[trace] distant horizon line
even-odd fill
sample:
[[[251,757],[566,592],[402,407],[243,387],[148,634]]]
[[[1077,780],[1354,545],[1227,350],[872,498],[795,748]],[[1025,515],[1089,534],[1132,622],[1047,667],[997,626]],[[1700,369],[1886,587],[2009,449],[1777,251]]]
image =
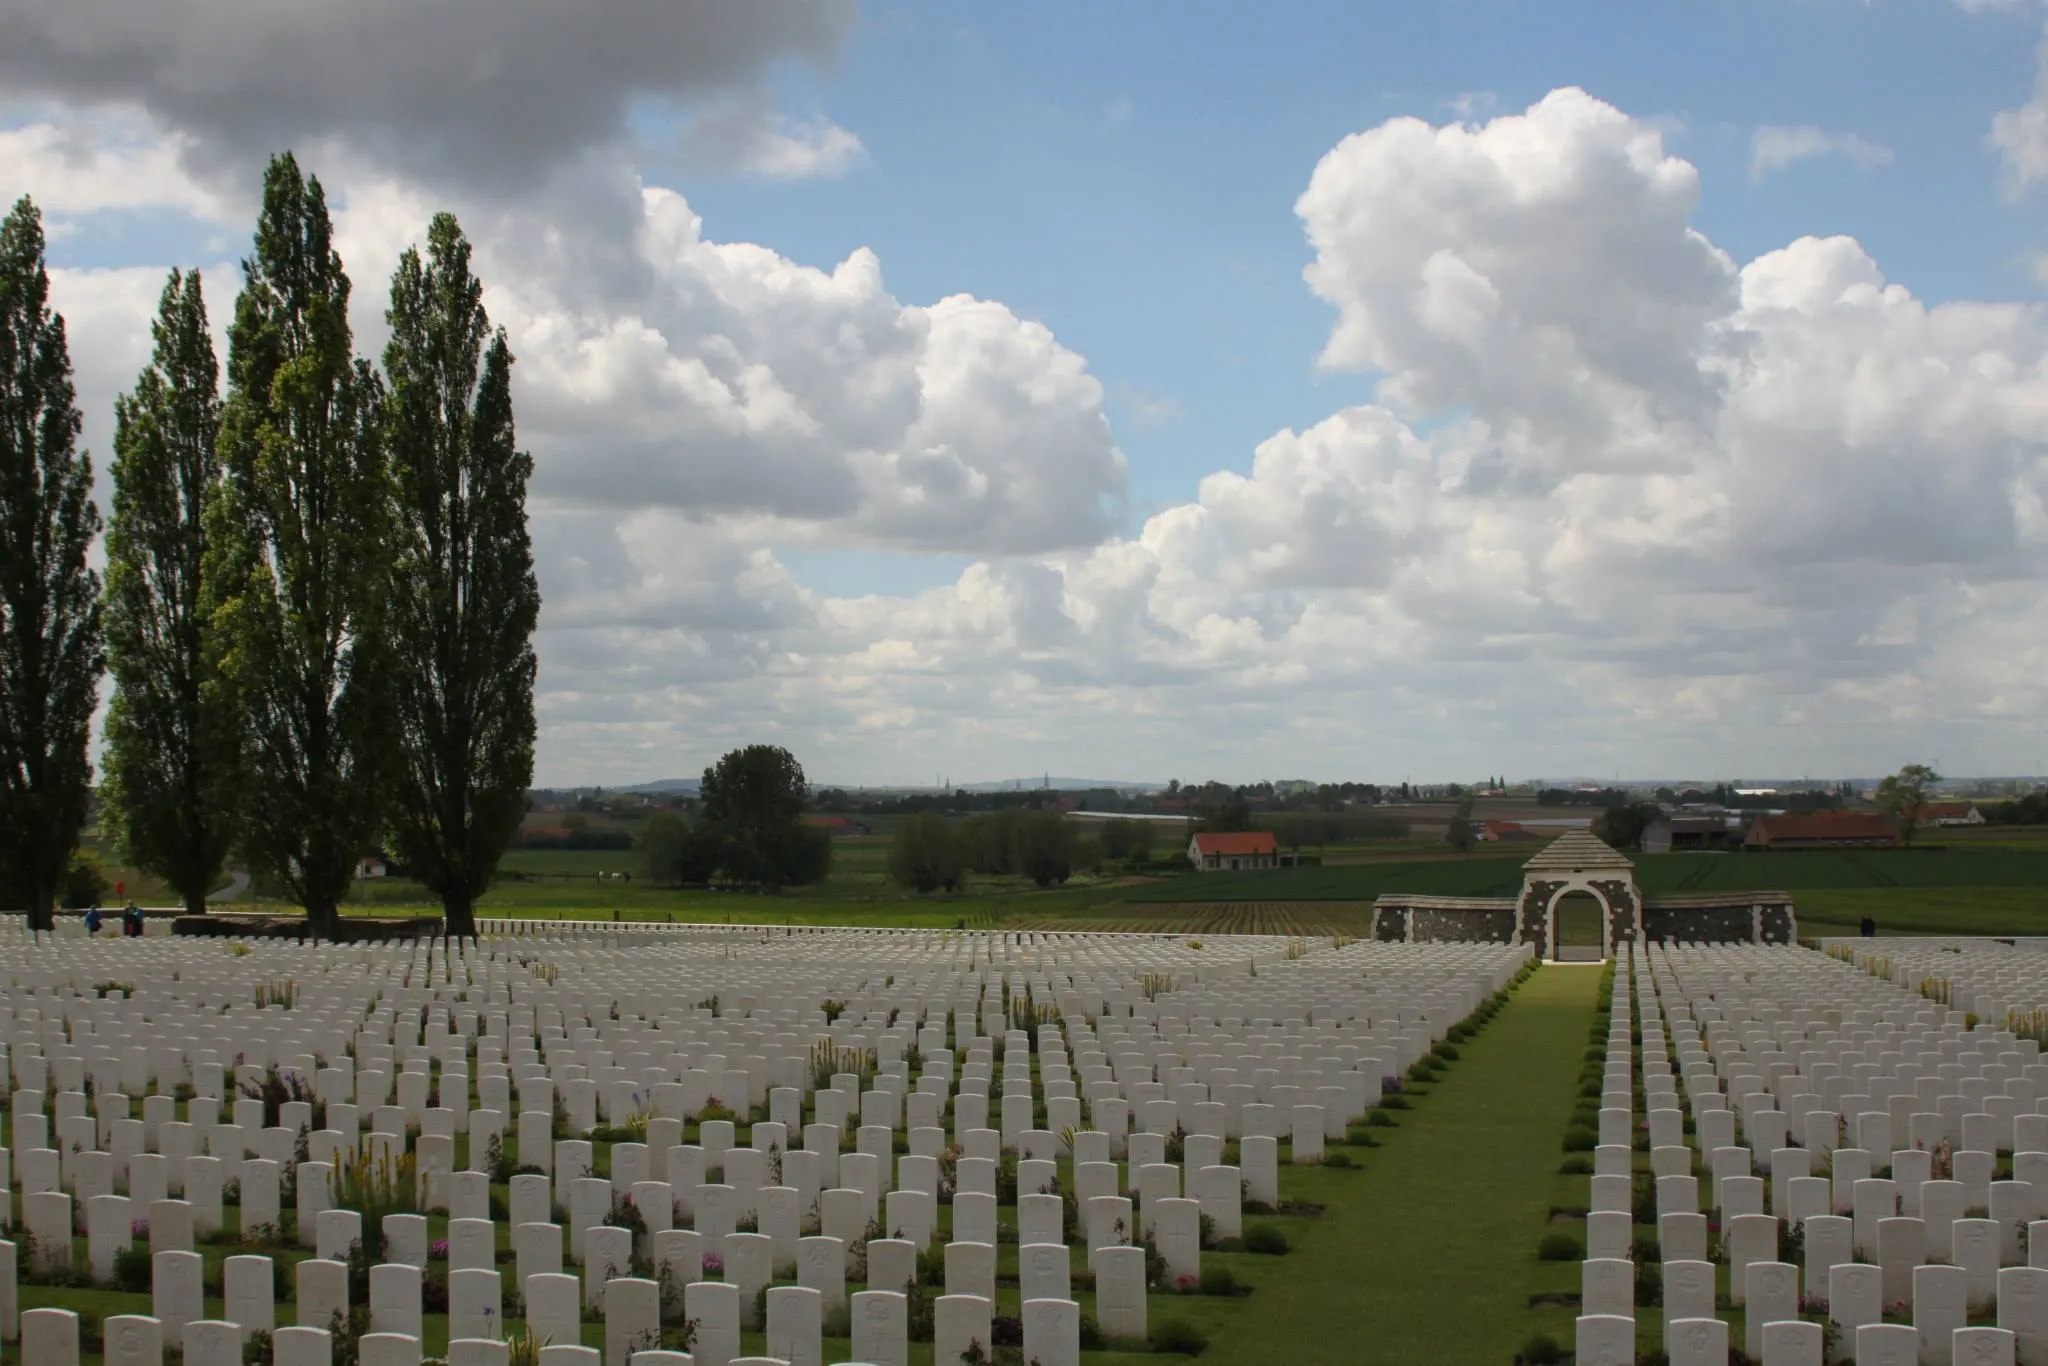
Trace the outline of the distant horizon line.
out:
[[[1132,792],[1165,791],[1169,781],[1088,779],[1055,775],[948,783],[864,783],[813,781],[812,791],[921,794],[925,793],[1030,791],[1079,792],[1097,790]],[[1844,781],[1852,785],[1874,785],[1888,774],[1866,776],[1810,777],[1734,777],[1730,778],[1546,776],[1509,781],[1508,789],[1555,790],[1561,788],[1656,788],[1771,787],[1792,790],[1825,788]],[[641,793],[696,790],[699,778],[665,778],[627,782],[533,783],[529,790],[540,792],[589,792]],[[1317,779],[1287,777],[1223,783],[1231,787],[1304,784],[1315,786],[1362,782],[1374,784],[1384,791],[1406,785],[1415,790],[1478,786],[1464,779],[1379,781],[1367,779]],[[1945,786],[1985,783],[2039,783],[2043,775],[2013,774],[1942,775]],[[1198,790],[1211,779],[1183,783],[1183,790]]]

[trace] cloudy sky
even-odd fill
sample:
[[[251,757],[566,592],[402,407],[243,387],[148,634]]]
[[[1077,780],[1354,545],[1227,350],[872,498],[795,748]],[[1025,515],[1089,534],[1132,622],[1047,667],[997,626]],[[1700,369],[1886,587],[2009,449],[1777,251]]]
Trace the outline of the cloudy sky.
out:
[[[393,263],[444,206],[476,237],[492,315],[511,332],[543,591],[540,779],[616,783],[692,773],[735,742],[787,743],[818,779],[881,784],[1053,772],[1123,779],[1869,774],[1924,760],[1953,773],[2048,772],[2048,8],[2034,0],[1762,0],[1398,6],[1169,0],[1013,6],[850,0],[69,0],[0,0],[0,191],[44,206],[94,454],[104,467],[112,400],[141,366],[165,269],[203,267],[217,325],[230,314],[264,160],[287,146],[328,185],[353,279],[357,347],[376,355]]]

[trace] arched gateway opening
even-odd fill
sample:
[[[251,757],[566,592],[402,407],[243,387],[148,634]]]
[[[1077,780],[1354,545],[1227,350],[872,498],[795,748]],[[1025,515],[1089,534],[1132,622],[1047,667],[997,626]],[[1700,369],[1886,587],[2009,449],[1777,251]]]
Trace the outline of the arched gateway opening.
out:
[[[1568,891],[1559,897],[1551,910],[1551,958],[1558,962],[1600,962],[1607,957],[1607,907],[1592,893],[1584,891]]]

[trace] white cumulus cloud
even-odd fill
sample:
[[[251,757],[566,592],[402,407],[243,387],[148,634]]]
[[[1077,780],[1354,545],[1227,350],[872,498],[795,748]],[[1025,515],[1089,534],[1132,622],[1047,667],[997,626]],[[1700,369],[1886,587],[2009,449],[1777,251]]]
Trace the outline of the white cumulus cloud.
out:
[[[1894,158],[1891,149],[1852,133],[1836,133],[1811,125],[1763,125],[1755,129],[1751,138],[1751,179],[1759,181],[1802,161],[1825,156],[1839,156],[1866,170],[1890,164]]]
[[[2004,167],[2008,189],[2015,194],[2023,192],[2042,179],[2048,179],[2048,39],[2044,39],[2037,51],[2037,77],[2031,98],[2023,104],[2000,112],[1994,117],[1989,141],[1999,154]]]
[[[1951,767],[1993,767],[2041,736],[2048,684],[2048,319],[2032,304],[1921,300],[1851,237],[1804,237],[1740,263],[1693,226],[1702,180],[1652,123],[1568,88],[1480,124],[1394,119],[1341,140],[1316,166],[1296,205],[1312,254],[1304,280],[1334,313],[1319,364],[1371,376],[1376,396],[1260,442],[1243,470],[1203,478],[1195,496],[1123,530],[1124,466],[1088,362],[1046,328],[987,298],[896,299],[872,251],[817,265],[716,235],[683,198],[614,163],[582,166],[632,208],[626,219],[579,217],[573,177],[524,204],[475,203],[366,161],[337,163],[342,243],[356,277],[359,345],[372,350],[385,273],[435,204],[455,202],[477,239],[491,310],[513,333],[522,437],[537,453],[534,524],[543,590],[541,774],[554,781],[681,773],[732,741],[781,740],[823,777],[879,779],[1056,768],[1155,777],[1270,773],[1276,762],[1333,774],[1749,764],[1862,774],[1937,751]],[[159,273],[68,272],[59,281],[90,406],[106,404],[139,362]],[[851,593],[792,571],[792,547],[966,554],[957,576],[921,591]],[[217,321],[234,281],[209,274]]]

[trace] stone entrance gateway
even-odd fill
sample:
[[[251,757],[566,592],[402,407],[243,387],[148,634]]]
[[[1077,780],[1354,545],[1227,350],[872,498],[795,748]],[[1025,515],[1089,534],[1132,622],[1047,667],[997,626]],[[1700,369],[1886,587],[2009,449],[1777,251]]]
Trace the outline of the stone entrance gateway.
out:
[[[1514,942],[1530,944],[1542,959],[1563,962],[1600,962],[1612,957],[1617,944],[1641,940],[1686,943],[1792,943],[1797,935],[1792,900],[1785,892],[1743,891],[1644,897],[1636,883],[1634,862],[1587,831],[1570,831],[1552,842],[1525,863],[1522,889],[1516,897],[1452,897],[1388,893],[1375,902],[1374,936],[1389,942]],[[1727,854],[1682,855],[1704,861],[1745,857]]]
[[[1588,832],[1574,831],[1564,834],[1525,863],[1523,888],[1517,903],[1519,942],[1534,944],[1540,956],[1555,961],[1606,961],[1616,943],[1634,941],[1639,935],[1639,904],[1632,860]],[[1591,942],[1564,943],[1558,932],[1560,910],[1568,901],[1582,907],[1589,902],[1599,910]]]

